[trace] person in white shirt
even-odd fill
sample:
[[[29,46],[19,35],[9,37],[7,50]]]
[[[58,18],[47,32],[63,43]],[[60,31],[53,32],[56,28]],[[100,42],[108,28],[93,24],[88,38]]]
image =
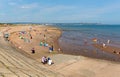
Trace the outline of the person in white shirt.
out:
[[[52,65],[53,63],[53,62],[48,56],[48,65]]]

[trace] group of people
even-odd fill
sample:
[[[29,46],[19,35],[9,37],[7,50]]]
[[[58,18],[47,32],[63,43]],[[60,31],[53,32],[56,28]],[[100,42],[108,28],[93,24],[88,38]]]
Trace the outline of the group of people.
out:
[[[102,44],[103,48],[106,48],[106,44],[104,43]],[[110,40],[107,40],[107,44],[110,44]]]
[[[42,42],[41,40],[40,45],[41,46],[48,47],[49,46],[46,42]]]
[[[102,43],[102,47],[105,48],[106,48],[106,44],[109,45],[110,44],[110,40],[106,40],[108,41],[106,43]],[[99,42],[97,38],[94,38],[92,39],[94,43],[95,43]]]
[[[119,56],[120,53],[120,52],[119,52],[115,50],[113,52],[114,54],[118,54]]]
[[[54,64],[52,60],[50,60],[52,59],[48,57],[48,58],[45,56],[43,56],[41,60],[42,63],[45,64],[51,65]]]

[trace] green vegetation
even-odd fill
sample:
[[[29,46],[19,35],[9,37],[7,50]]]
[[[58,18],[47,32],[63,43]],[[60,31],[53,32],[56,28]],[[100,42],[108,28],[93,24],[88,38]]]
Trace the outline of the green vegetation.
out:
[[[15,24],[9,23],[0,23],[0,27],[12,26],[15,26]]]

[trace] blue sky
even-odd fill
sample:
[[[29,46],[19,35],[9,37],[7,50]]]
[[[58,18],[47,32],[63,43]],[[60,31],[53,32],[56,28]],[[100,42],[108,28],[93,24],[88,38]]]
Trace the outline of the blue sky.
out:
[[[36,22],[34,23],[38,22],[57,23],[57,22],[70,23],[76,22],[77,23],[81,22],[92,23],[105,23],[116,24],[120,24],[120,0],[0,0],[0,22]]]

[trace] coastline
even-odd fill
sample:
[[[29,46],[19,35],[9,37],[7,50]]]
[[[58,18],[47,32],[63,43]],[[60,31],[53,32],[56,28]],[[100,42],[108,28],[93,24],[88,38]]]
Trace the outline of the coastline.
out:
[[[86,50],[80,50],[85,52],[76,52],[77,51],[71,50],[73,51],[75,52],[70,52],[72,51],[70,50],[65,50],[69,52],[68,53],[60,52],[58,52],[59,47],[60,48],[62,52],[62,48],[59,44],[59,38],[60,38],[62,34],[62,30],[56,27],[52,26],[38,25],[33,25],[33,28],[37,30],[38,27],[36,26],[39,26],[41,29],[43,33],[44,35],[44,33],[52,36],[47,37],[49,44],[53,45],[54,46],[54,50],[53,54],[49,54],[48,52],[49,52],[48,46],[47,48],[40,47],[38,42],[40,42],[40,40],[36,39],[37,41],[34,42],[38,44],[38,45],[32,43],[26,43],[22,41],[18,38],[17,39],[13,39],[13,38],[18,37],[18,32],[16,37],[16,32],[24,30],[25,30],[29,31],[28,30],[31,25],[32,24],[28,25],[18,25],[17,27],[13,26],[15,27],[8,27],[8,31],[13,34],[10,34],[14,36],[10,36],[10,40],[11,44],[13,47],[17,47],[18,50],[22,50],[21,54],[22,53],[25,54],[27,56],[33,57],[35,59],[39,61],[40,58],[45,55],[46,56],[48,56],[53,55],[59,53],[60,55],[60,53],[64,54],[75,55],[79,56],[80,55],[93,58],[103,59],[113,61],[119,61],[120,63],[119,57],[120,57],[116,52],[116,54],[111,52],[111,48],[113,52],[113,49],[115,48],[116,51],[119,51],[120,50],[118,47],[116,50],[116,48],[111,46],[108,48],[103,49],[101,45],[95,44],[93,46],[98,49],[100,49],[100,53],[96,52],[96,49],[92,50],[94,51]],[[32,48],[32,45],[31,44],[35,45],[36,47],[36,49],[38,53],[37,53],[34,55],[30,53]],[[23,46],[20,47],[21,44],[25,46],[21,47]],[[47,32],[43,32],[46,30],[47,30]],[[37,54],[42,54],[40,55],[35,55]],[[26,45],[28,44],[29,46]],[[34,34],[33,35],[34,37]],[[18,42],[19,41],[21,42]],[[91,52],[88,52],[89,51]]]
[[[96,52],[96,50],[95,48],[95,51],[93,51],[87,52],[90,50],[82,50],[85,52],[71,52],[71,50],[65,50],[69,52],[68,53],[64,53],[62,50],[61,46],[59,44],[59,38],[60,38],[62,34],[62,30],[56,27],[52,26],[39,25],[33,25],[29,24],[31,25],[17,25],[17,27],[15,26],[12,27],[10,26],[6,28],[7,27],[3,27],[9,30],[7,31],[11,33],[10,40],[10,42],[12,46],[18,48],[16,49],[21,50],[20,52],[25,55],[29,57],[33,57],[32,58],[37,60],[40,61],[40,58],[43,56],[48,56],[56,54],[68,54],[70,55],[81,56],[79,55],[93,58],[108,60],[113,61],[119,61],[120,63],[119,57],[120,59],[120,55],[116,52],[117,53],[113,53],[113,49],[117,51],[120,51],[120,48],[112,47],[114,46],[109,46],[106,48],[102,48],[102,46],[97,44],[93,44],[94,47],[98,49],[100,50],[100,53]],[[17,36],[18,38],[18,33],[16,33],[23,30],[27,30],[27,32],[30,26],[34,26],[32,27],[37,30],[38,28],[38,26],[40,27],[42,32],[43,32],[44,35],[44,33],[48,34],[49,37],[47,37],[49,44],[53,45],[54,46],[54,50],[53,54],[49,54],[49,50],[47,46],[46,48],[39,46],[39,44],[40,40],[36,39],[37,41],[34,42],[38,44],[37,45],[32,43],[27,43],[24,42],[19,39],[20,38],[15,39]],[[33,44],[35,46],[36,46],[37,53],[33,55],[34,54],[31,54],[32,45],[31,44]],[[58,51],[59,47],[61,50],[61,52]],[[47,30],[47,32],[45,32],[43,31]],[[40,55],[35,55],[38,54]],[[43,35],[42,36],[43,39]],[[106,55],[107,53],[107,57]],[[33,35],[34,37],[34,34]],[[52,36],[49,36],[50,35]],[[19,41],[21,42],[18,42]]]
[[[9,66],[6,67],[4,69],[3,66],[1,68],[3,76],[4,75],[8,75],[10,76],[8,77],[13,77],[14,74],[15,75],[19,73],[19,77],[26,77],[25,75],[33,76],[34,77],[37,73],[37,77],[39,74],[40,76],[40,77],[44,77],[42,76],[41,75],[41,71],[43,76],[49,77],[47,76],[53,77],[113,77],[120,76],[119,72],[120,72],[119,66],[120,68],[119,62],[115,62],[111,61],[102,60],[95,58],[94,59],[89,57],[79,56],[64,54],[57,54],[55,53],[51,54],[47,52],[49,51],[45,49],[47,51],[43,54],[46,54],[51,57],[51,58],[54,62],[54,64],[50,66],[46,65],[44,65],[41,63],[40,62],[41,58],[40,57],[41,54],[37,52],[36,54],[39,54],[39,58],[38,56],[37,59],[35,54],[31,54],[31,52],[30,50],[26,52],[24,51],[17,51],[13,49],[16,47],[11,48],[11,46],[9,47],[11,50],[11,51],[6,49],[5,46],[8,46],[3,44],[2,44],[2,40],[5,40],[3,39],[2,38],[0,45],[1,43],[5,49],[2,51],[0,51],[1,59],[2,57],[2,62]],[[16,39],[23,45],[25,46],[25,44],[30,44],[28,43],[24,43],[23,39],[17,38],[18,36],[18,34],[16,38],[16,31],[17,33],[18,31],[17,32],[14,27],[12,31],[9,32],[15,31],[11,37],[11,39],[13,35],[15,38],[10,40],[11,42],[11,40],[15,42]],[[58,34],[62,34],[61,33],[61,31],[55,28],[52,27],[52,29],[56,29],[57,30],[51,30],[51,27],[47,28],[47,29],[51,31],[47,33],[50,34],[51,32],[54,33],[53,37],[56,36],[55,35],[54,31],[58,30]],[[12,76],[11,75],[11,73],[6,73],[9,69],[13,71],[15,73],[13,74],[12,72]],[[59,35],[58,35],[59,37],[52,38],[54,39],[52,40],[56,40],[61,36]],[[42,50],[44,50],[45,47],[41,47],[40,47],[42,52],[45,52]],[[24,54],[25,52],[28,56],[28,58],[26,58],[25,54]],[[14,64],[13,66],[9,65],[10,63]],[[4,42],[8,44],[10,43],[8,42]],[[17,29],[20,29],[20,27],[18,28],[17,26]],[[57,43],[55,45],[59,43],[55,42],[53,43]],[[35,44],[30,43],[33,45]],[[46,28],[47,27],[43,28],[46,29]],[[4,56],[1,55],[5,54],[4,55]],[[4,59],[5,57],[6,59],[6,60]],[[6,61],[7,59],[8,61],[8,62]],[[20,52],[21,54],[18,53]],[[23,71],[25,72],[20,72]],[[25,28],[24,26],[23,28]],[[14,35],[15,34],[15,37]]]

